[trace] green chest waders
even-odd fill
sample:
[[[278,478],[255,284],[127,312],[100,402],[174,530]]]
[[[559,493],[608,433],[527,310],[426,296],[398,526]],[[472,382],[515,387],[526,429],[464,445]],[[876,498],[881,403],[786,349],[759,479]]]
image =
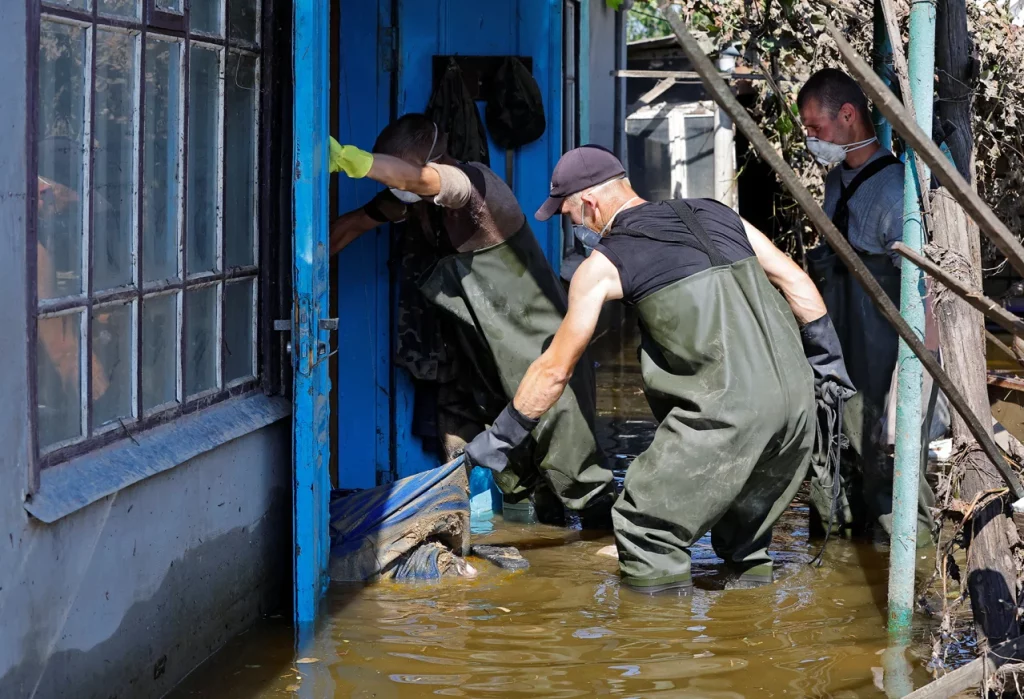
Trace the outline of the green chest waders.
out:
[[[892,476],[890,460],[881,441],[885,405],[897,359],[899,338],[893,327],[881,314],[863,288],[826,243],[808,254],[809,273],[820,291],[839,337],[847,370],[857,392],[845,405],[842,430],[850,445],[845,455],[853,468],[846,468],[836,513],[836,529],[863,525],[874,519],[888,532],[891,527],[892,495]],[[894,304],[900,306],[901,273],[888,256],[858,253],[859,257]],[[829,521],[833,475],[826,468],[817,454],[812,462],[811,500],[823,523]],[[899,161],[887,158],[873,161],[842,192],[832,219],[842,234],[848,238],[849,215],[848,203],[861,183],[885,167]],[[932,519],[928,505],[935,501],[922,471],[919,500],[919,535],[930,530]],[[930,538],[918,536],[923,542]]]
[[[627,470],[624,489],[614,506],[613,517],[623,583],[649,591],[690,581],[690,546],[710,530],[715,552],[736,570],[770,569],[771,559],[767,553],[772,527],[792,500],[806,472],[813,443],[815,410],[812,372],[804,356],[796,322],[784,299],[771,285],[755,257],[730,264],[715,247],[684,201],[671,203],[712,261],[712,268],[665,287],[637,303],[642,332],[640,359],[645,392],[659,424],[651,447],[636,458]],[[615,231],[665,240],[661,232]]]
[[[484,249],[451,255],[441,260],[420,288],[427,298],[450,314],[467,365],[463,381],[470,384],[481,405],[486,406],[493,420],[513,397],[530,364],[540,356],[554,336],[567,310],[566,294],[542,252],[527,223],[520,231],[503,243]],[[585,355],[578,364],[565,392],[532,433],[529,463],[516,463],[495,477],[504,494],[512,495],[530,492],[544,478],[556,496],[568,509],[579,510],[610,505],[612,494],[612,472],[606,467],[595,437],[595,382],[593,365]]]

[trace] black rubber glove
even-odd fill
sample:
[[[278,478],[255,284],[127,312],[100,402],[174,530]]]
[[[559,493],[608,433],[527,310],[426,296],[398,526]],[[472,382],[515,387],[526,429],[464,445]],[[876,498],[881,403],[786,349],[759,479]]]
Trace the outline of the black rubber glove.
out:
[[[849,400],[856,392],[846,368],[839,339],[830,317],[826,315],[803,326],[800,330],[805,355],[814,373],[815,394],[818,400],[822,400],[832,407],[836,406],[836,400]]]
[[[499,473],[508,466],[511,453],[524,443],[540,420],[528,418],[515,409],[511,402],[499,415],[490,428],[482,432],[466,445],[464,452],[471,465],[484,467]]]

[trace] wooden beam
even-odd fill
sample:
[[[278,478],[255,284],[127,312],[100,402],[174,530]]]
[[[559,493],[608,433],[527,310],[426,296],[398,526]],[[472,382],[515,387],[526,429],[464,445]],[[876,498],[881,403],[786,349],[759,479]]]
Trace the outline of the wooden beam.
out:
[[[987,383],[992,386],[1020,392],[1024,392],[1024,379],[1013,377],[1000,376],[999,374],[987,373]]]
[[[627,78],[662,79],[671,78],[677,80],[695,82],[700,81],[700,76],[697,72],[691,71],[649,70],[617,70],[613,72],[614,77]],[[765,76],[761,74],[749,73],[718,73],[725,80],[764,80]]]
[[[884,316],[919,359],[960,415],[983,450],[997,468],[1017,499],[1024,498],[1024,488],[1006,462],[990,434],[989,430],[969,408],[963,395],[943,370],[935,357],[906,322],[852,247],[827,216],[811,193],[802,185],[798,176],[769,142],[747,111],[740,103],[688,30],[670,0],[659,0],[659,9],[670,25],[691,64],[699,74],[708,93],[733,120],[763,160],[768,163],[816,228],[822,235]]]
[[[980,657],[930,683],[906,696],[905,699],[946,699],[971,688],[982,684],[986,678],[994,675],[1004,666],[1024,658],[1024,638],[1017,638],[997,646]]]
[[[1024,337],[1024,321],[978,291],[967,287],[932,261],[917,253],[901,242],[893,244],[892,249],[922,269],[974,308],[1015,336]]]
[[[637,101],[629,107],[629,114],[632,114],[643,107],[648,105],[655,99],[664,93],[676,84],[676,78],[669,77],[660,80],[655,86],[639,97]]]
[[[878,108],[914,150],[916,155],[926,162],[939,180],[973,219],[982,231],[1004,255],[1009,263],[1018,273],[1024,276],[1024,247],[959,173],[956,168],[925,133],[920,129],[895,96],[846,40],[831,21],[826,20],[827,30],[836,43],[843,58],[853,76]]]

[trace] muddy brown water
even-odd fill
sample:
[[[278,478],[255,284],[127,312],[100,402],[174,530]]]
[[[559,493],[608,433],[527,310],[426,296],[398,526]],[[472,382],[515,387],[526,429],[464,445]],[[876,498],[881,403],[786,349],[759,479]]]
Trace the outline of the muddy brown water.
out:
[[[476,559],[478,578],[437,584],[332,585],[313,642],[297,654],[293,630],[284,617],[266,619],[213,657],[172,693],[171,698],[263,699],[273,697],[603,697],[881,697],[882,653],[887,644],[885,608],[888,554],[881,546],[832,539],[820,568],[809,565],[821,542],[808,539],[808,507],[798,499],[776,527],[773,544],[777,583],[755,590],[729,591],[707,536],[694,547],[695,594],[689,598],[645,597],[620,588],[615,561],[595,553],[613,540],[569,529],[506,524],[500,518],[475,524],[474,542],[517,544],[531,564],[529,570],[508,574]],[[655,428],[641,391],[633,332],[615,333],[602,339],[597,351],[601,438],[619,473],[648,445]],[[908,657],[913,685],[920,687],[931,678],[926,669],[933,630],[928,619],[918,614]],[[918,578],[929,574],[932,551],[922,551]]]

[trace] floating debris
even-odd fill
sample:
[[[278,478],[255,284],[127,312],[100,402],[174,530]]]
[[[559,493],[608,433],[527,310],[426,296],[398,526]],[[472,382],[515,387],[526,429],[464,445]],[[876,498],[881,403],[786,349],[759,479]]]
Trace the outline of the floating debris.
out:
[[[478,545],[472,545],[471,554],[481,558],[505,570],[521,570],[529,568],[530,564],[520,553],[518,549],[512,546]]]

